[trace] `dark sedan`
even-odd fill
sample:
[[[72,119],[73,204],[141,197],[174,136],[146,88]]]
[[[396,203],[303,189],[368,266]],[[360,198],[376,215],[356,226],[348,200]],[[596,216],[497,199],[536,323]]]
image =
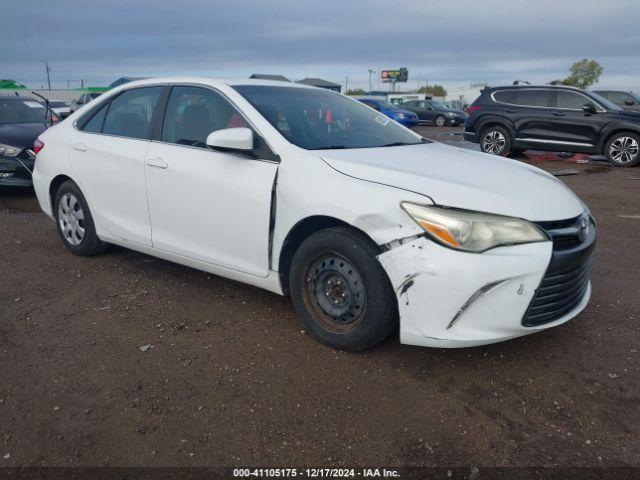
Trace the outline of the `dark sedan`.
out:
[[[438,126],[456,126],[463,125],[466,119],[466,115],[463,111],[451,109],[440,102],[432,100],[411,100],[402,103],[401,107],[417,114],[419,118],[420,124],[434,124]]]
[[[32,185],[31,174],[35,163],[34,143],[37,138],[57,117],[51,113],[47,114],[45,106],[38,101],[28,98],[14,96],[12,97],[0,97],[0,187],[7,186],[28,186]]]

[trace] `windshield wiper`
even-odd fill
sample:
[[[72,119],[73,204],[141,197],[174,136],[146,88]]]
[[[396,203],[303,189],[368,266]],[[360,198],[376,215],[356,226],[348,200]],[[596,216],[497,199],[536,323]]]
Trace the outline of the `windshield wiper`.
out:
[[[384,144],[379,147],[388,147],[399,146],[416,145],[420,143],[399,142],[391,142],[393,143]],[[419,142],[422,143],[422,142],[423,141]]]
[[[309,149],[312,150],[323,150],[340,149],[344,149],[351,148],[344,145],[328,145],[330,146],[326,146],[315,148]]]

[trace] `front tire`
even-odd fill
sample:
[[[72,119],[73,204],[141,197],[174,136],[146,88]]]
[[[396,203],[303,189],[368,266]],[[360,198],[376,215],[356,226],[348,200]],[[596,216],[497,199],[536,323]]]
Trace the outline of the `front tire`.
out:
[[[91,213],[85,198],[76,184],[71,181],[66,181],[60,186],[55,195],[54,212],[58,232],[65,246],[73,253],[80,256],[90,256],[102,253],[106,250],[107,244],[101,241],[97,236]]]
[[[379,252],[376,246],[365,236],[347,227],[336,227],[317,232],[304,240],[294,255],[289,276],[289,285],[293,305],[305,328],[319,341],[335,348],[352,351],[360,351],[382,342],[396,327],[398,320],[397,304],[395,294],[385,271],[376,258]]]
[[[632,167],[640,164],[640,136],[633,132],[622,132],[616,134],[609,139],[605,147],[605,155],[608,161],[615,166],[626,167]]]
[[[435,122],[436,126],[440,127],[444,127],[446,124],[446,119],[444,116],[440,115],[436,117]]]
[[[480,137],[480,147],[482,152],[502,156],[508,156],[511,150],[512,141],[511,136],[507,130],[498,126],[491,126],[483,131]]]

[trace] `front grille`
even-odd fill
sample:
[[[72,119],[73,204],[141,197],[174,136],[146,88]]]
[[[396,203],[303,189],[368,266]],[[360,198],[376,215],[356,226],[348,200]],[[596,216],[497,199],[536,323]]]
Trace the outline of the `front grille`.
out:
[[[551,261],[522,322],[523,325],[529,327],[542,325],[559,319],[571,311],[581,302],[588,288],[593,251],[595,247],[595,225],[592,219],[588,218],[588,232],[584,231],[582,227],[582,217],[577,217],[572,219],[554,222],[538,222],[537,225],[544,229],[553,241],[553,251]]]

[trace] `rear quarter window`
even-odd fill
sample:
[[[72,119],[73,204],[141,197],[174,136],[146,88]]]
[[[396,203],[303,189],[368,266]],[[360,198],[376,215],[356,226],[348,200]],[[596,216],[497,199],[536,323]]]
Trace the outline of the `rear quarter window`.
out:
[[[97,112],[90,114],[91,118],[85,124],[82,128],[83,131],[91,133],[101,133],[105,118],[108,105],[108,101],[106,104],[99,108]]]
[[[503,103],[516,104],[516,92],[512,90],[502,90],[494,92],[493,97],[495,101]]]

